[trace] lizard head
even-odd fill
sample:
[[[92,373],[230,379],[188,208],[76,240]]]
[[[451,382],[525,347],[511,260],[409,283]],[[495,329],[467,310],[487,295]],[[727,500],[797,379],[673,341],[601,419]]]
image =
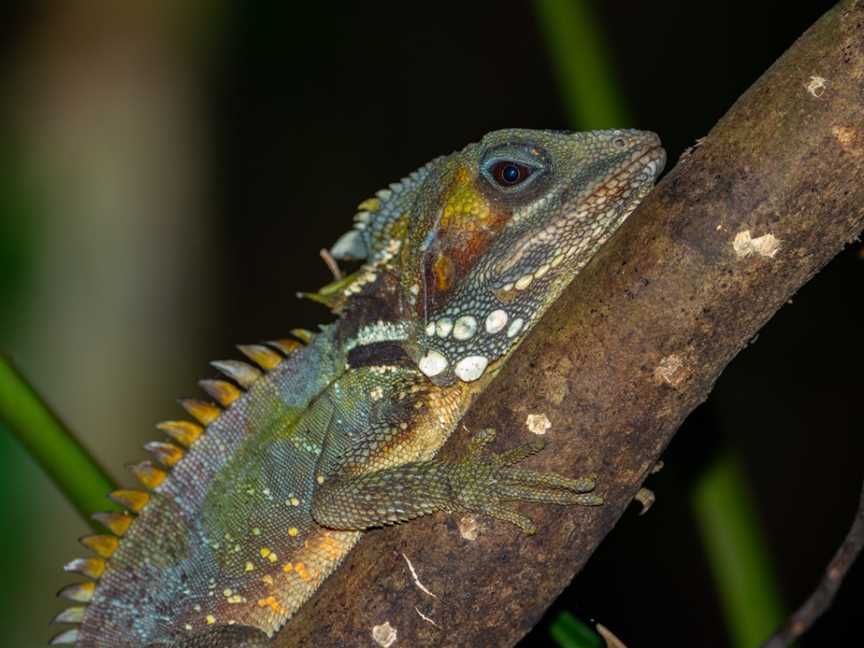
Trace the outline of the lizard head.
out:
[[[511,129],[493,132],[455,154],[437,159],[385,192],[377,211],[390,217],[372,215],[370,230],[384,232],[376,242],[368,231],[363,241],[372,254],[384,255],[400,277],[402,310],[410,321],[407,348],[422,372],[439,384],[480,379],[490,364],[505,356],[526,334],[555,299],[650,190],[666,159],[655,134],[632,130],[613,130],[576,133]]]

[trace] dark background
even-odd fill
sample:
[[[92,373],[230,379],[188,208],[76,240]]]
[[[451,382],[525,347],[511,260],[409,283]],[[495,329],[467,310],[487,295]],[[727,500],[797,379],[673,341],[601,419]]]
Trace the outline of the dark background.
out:
[[[293,326],[313,327],[327,315],[318,305],[294,300],[293,293],[327,283],[329,274],[316,253],[348,228],[355,204],[429,160],[501,127],[566,128],[569,124],[532,3],[291,3],[261,1],[230,4],[218,21],[219,37],[200,36],[194,91],[203,145],[202,184],[208,206],[205,225],[213,242],[198,250],[204,272],[181,280],[206,283],[219,297],[210,301],[199,325],[208,342],[189,349],[189,375],[172,376],[159,393],[166,404],[175,396],[174,385],[187,390],[209,359],[234,356],[233,343],[282,337]],[[813,588],[851,521],[864,473],[864,444],[859,417],[864,359],[859,339],[864,316],[860,287],[864,269],[857,243],[840,255],[778,314],[723,375],[710,399],[691,416],[666,453],[664,470],[648,481],[659,499],[648,515],[637,518],[635,506],[523,645],[548,645],[548,623],[563,609],[605,624],[629,646],[730,646],[691,508],[693,486],[711,459],[728,450],[743,462],[787,606],[793,608]],[[673,165],[683,150],[704,134],[743,92],[832,2],[731,2],[697,3],[660,0],[594,3],[627,105],[635,127],[659,132]],[[806,646],[844,645],[860,634],[864,571],[854,568],[835,605],[803,642]],[[14,75],[15,56],[46,15],[25,3],[0,28],[0,49]],[[157,420],[165,408],[144,412],[142,421]],[[170,339],[171,329],[137,333]],[[135,436],[153,438],[136,419]],[[802,70],[802,83],[816,71]],[[124,380],[137,379],[133,367]]]

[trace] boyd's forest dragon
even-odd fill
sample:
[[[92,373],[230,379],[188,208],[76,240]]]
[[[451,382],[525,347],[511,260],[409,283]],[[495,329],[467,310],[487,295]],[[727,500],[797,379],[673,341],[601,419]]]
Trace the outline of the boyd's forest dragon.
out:
[[[513,501],[601,505],[592,477],[572,478],[518,468],[519,461],[541,448],[535,441],[497,455],[482,452],[493,432],[479,432],[463,460],[445,463],[434,457],[469,408],[548,307],[647,194],[666,160],[656,135],[627,129],[576,133],[512,129],[493,132],[456,153],[436,159],[361,204],[353,227],[330,250],[335,259],[364,261],[359,270],[312,295],[339,315],[316,334],[295,330],[296,339],[239,347],[251,363],[229,360],[212,363],[227,379],[200,382],[213,401],[182,400],[192,420],[166,421],[157,426],[171,439],[146,444],[154,458],[131,468],[148,491],[120,490],[111,497],[129,510],[95,516],[111,533],[81,539],[96,555],[71,561],[65,568],[88,579],[64,588],[59,595],[75,603],[54,620],[75,625],[52,640],[85,648],[244,648],[263,647],[338,566],[366,530],[436,512],[473,512],[510,522],[532,534],[531,521],[507,505]]]

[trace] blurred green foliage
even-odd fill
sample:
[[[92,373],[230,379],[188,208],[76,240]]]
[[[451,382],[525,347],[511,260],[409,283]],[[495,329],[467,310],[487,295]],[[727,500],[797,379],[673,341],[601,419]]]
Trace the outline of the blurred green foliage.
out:
[[[107,473],[83,447],[32,388],[7,360],[0,356],[0,423],[5,424],[5,429],[14,434],[85,520],[98,532],[102,529],[89,518],[94,512],[117,509],[105,495],[116,488]]]
[[[3,128],[0,133],[4,146],[0,148],[0,349],[9,344],[16,330],[23,325],[20,314],[35,265],[34,244],[36,238],[38,201],[37,194],[23,163],[23,157],[12,133]],[[38,508],[34,509],[29,486],[32,473],[31,458],[0,419],[0,515],[8,532],[0,533],[0,568],[9,586],[0,595],[0,622],[3,628],[14,628],[20,614],[14,600],[18,589],[14,584],[27,581],[31,558],[26,551],[32,544],[29,537],[34,528],[34,515],[38,515]],[[17,633],[3,631],[7,638]]]
[[[550,634],[562,648],[600,648],[605,645],[604,641],[589,627],[569,612],[565,611],[560,613],[550,627]]]
[[[34,250],[38,221],[38,202],[34,186],[22,163],[23,157],[13,135],[7,129],[1,132],[4,146],[0,148],[0,341],[8,340],[18,321],[18,307],[24,299],[29,280],[35,265]]]
[[[700,476],[694,489],[692,501],[694,514],[701,529],[703,545],[708,558],[718,596],[723,607],[728,631],[734,646],[745,648],[762,644],[781,623],[784,616],[783,606],[774,577],[773,561],[764,540],[760,521],[754,506],[746,475],[730,450],[713,462]]]
[[[561,95],[572,127],[581,130],[621,127],[633,122],[621,96],[609,50],[591,3],[585,0],[536,0],[537,16],[549,50],[551,64],[555,70]]]

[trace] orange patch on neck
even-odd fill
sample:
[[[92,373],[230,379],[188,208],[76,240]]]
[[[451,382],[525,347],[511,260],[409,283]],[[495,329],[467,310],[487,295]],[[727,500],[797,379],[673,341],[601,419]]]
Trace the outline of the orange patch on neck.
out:
[[[452,260],[440,251],[437,255],[433,265],[433,270],[435,278],[436,292],[444,292],[450,289],[453,282],[454,274],[454,268]]]

